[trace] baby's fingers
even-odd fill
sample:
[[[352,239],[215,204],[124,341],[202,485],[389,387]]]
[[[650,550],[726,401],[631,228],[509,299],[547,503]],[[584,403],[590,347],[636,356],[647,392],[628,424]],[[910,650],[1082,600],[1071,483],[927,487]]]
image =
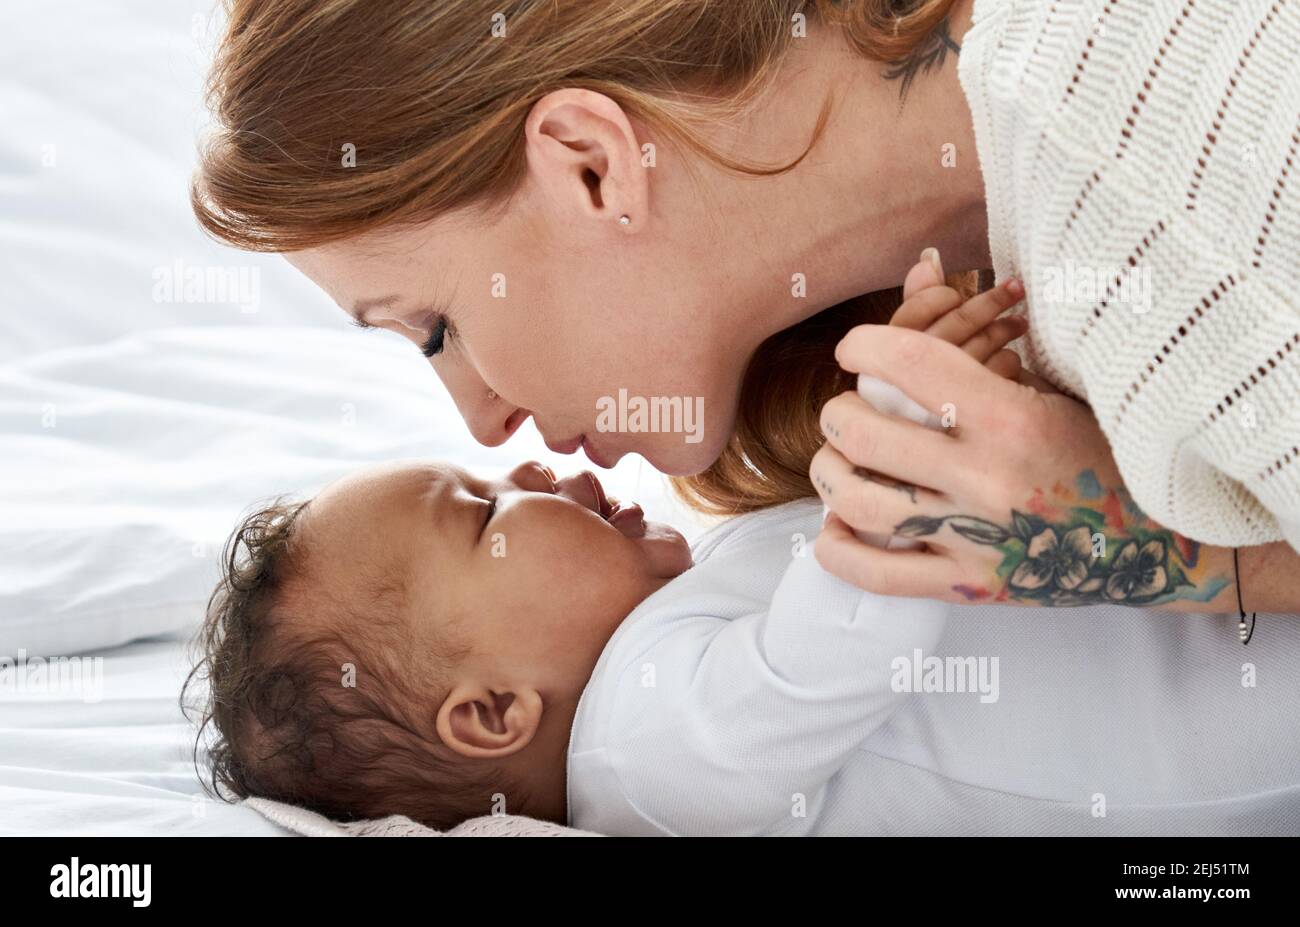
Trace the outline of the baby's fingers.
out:
[[[1019,302],[1024,296],[1023,284],[1017,278],[1012,278],[972,298],[953,310],[939,317],[926,329],[927,333],[954,344],[963,345],[980,332],[1007,309]]]
[[[961,345],[962,349],[982,363],[986,363],[1010,342],[1024,334],[1028,329],[1028,320],[1023,316],[1010,316],[996,319]]]
[[[928,287],[903,301],[891,318],[889,325],[908,328],[932,334],[936,322],[960,309],[963,303],[963,298],[959,291],[941,284]],[[952,343],[961,344],[966,338]]]

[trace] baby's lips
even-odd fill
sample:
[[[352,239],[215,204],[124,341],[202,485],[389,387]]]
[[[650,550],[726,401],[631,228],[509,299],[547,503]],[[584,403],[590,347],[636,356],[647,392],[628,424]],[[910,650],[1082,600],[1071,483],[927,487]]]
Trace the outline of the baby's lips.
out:
[[[635,539],[645,536],[646,528],[643,511],[638,504],[632,503],[626,506],[618,508],[608,519],[609,523],[618,530],[626,537]]]

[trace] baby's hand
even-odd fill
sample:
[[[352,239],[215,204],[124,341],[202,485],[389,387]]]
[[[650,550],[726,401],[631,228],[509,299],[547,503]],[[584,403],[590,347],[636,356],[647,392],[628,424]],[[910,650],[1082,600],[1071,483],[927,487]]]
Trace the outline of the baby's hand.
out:
[[[889,324],[920,330],[958,345],[994,372],[1009,379],[1017,379],[1021,371],[1020,356],[1004,346],[1027,331],[1029,321],[1023,316],[997,317],[1004,311],[1019,302],[1024,296],[1023,284],[1017,278],[1012,278],[968,300],[955,290],[943,284],[943,273],[937,251],[929,248],[908,274],[904,286],[904,300]]]

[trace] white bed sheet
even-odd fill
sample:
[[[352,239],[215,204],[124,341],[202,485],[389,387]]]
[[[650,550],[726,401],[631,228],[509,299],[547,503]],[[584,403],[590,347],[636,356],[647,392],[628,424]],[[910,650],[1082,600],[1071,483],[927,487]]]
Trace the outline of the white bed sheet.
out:
[[[0,836],[61,835],[214,835],[277,836],[290,834],[248,807],[216,801],[204,795],[192,763],[193,729],[180,712],[177,692],[187,670],[183,641],[155,639],[83,656],[82,660],[102,659],[102,684],[96,684],[93,667],[81,677],[82,685],[66,685],[53,692],[35,681],[0,698]]]

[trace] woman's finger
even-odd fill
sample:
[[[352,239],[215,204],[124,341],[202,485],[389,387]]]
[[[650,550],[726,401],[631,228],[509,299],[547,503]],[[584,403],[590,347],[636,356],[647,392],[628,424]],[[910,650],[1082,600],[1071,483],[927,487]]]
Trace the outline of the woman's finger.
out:
[[[940,518],[951,508],[944,504],[944,497],[926,488],[894,479],[851,463],[829,443],[818,450],[810,465],[810,476],[818,494],[827,507],[857,530],[882,535],[894,534],[901,523],[916,517]]]
[[[1025,408],[1023,385],[994,375],[955,345],[921,332],[885,325],[862,324],[851,329],[836,347],[835,356],[841,367],[850,373],[864,373],[893,384],[923,407],[938,414],[960,405],[960,427],[978,426],[1005,430],[1009,424],[1008,411]],[[919,448],[922,442],[919,438],[909,438],[910,444]]]
[[[951,590],[962,583],[955,563],[946,554],[934,550],[884,549],[865,544],[856,537],[847,523],[832,513],[827,519],[815,543],[814,554],[823,568],[846,582],[873,593],[891,596],[937,598],[933,594],[936,588]],[[953,598],[944,600],[960,601],[954,592]]]
[[[1023,284],[1016,278],[1009,279],[977,295],[936,320],[926,329],[927,333],[955,344],[963,344],[985,328],[997,317],[1020,301],[1024,295]]]
[[[987,368],[1005,379],[1018,380],[1022,373],[1022,362],[1020,356],[1015,352],[1009,349],[1002,349],[984,364]]]
[[[820,419],[823,433],[831,446],[851,464],[897,480],[936,489],[942,488],[944,479],[951,479],[952,459],[956,443],[954,438],[945,432],[933,430],[915,422],[881,413],[855,392],[846,392],[832,398],[824,405]]]
[[[961,345],[963,350],[981,363],[985,363],[1011,341],[1023,335],[1028,329],[1028,320],[1022,316],[1010,316],[996,319]]]

